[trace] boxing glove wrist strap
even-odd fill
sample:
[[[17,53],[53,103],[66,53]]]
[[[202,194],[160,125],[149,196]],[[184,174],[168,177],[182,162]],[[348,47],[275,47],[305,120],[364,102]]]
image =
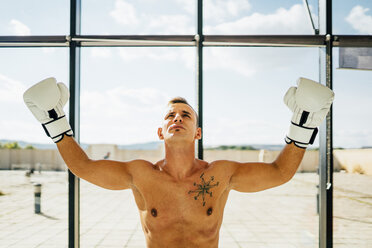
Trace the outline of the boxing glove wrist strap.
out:
[[[63,116],[51,121],[43,124],[42,125],[47,135],[53,139],[54,139],[62,134],[71,131],[72,134],[72,131],[70,125],[67,120],[66,117],[67,116]]]
[[[288,139],[294,142],[303,148],[306,148],[308,144],[313,144],[314,141],[318,132],[318,128],[312,128],[301,126],[298,125],[292,122],[291,123],[287,137],[286,141],[287,142],[291,143],[287,140]]]

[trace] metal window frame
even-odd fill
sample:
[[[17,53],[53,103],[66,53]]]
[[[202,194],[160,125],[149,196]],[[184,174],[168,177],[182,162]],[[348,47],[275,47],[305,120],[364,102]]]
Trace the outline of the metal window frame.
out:
[[[70,77],[70,124],[74,131],[75,138],[79,143],[80,137],[80,47],[195,47],[197,56],[196,73],[197,108],[199,116],[199,126],[203,128],[203,47],[319,47],[319,81],[332,89],[332,47],[372,47],[372,35],[332,35],[332,0],[319,0],[319,28],[320,34],[310,35],[203,35],[203,0],[197,0],[197,34],[193,35],[81,35],[80,29],[81,25],[81,0],[70,0],[70,34],[66,36],[0,36],[0,48],[37,47],[69,47]],[[333,220],[332,212],[333,182],[333,162],[332,153],[333,149],[332,136],[333,121],[332,108],[325,121],[320,128],[320,148],[319,171],[320,175],[319,182],[320,197],[319,232],[319,247],[326,248],[332,248],[333,232],[332,228]],[[79,234],[79,211],[80,207],[79,202],[80,196],[79,179],[69,171],[69,248],[80,247]],[[203,159],[203,138],[198,143],[198,158]]]
[[[324,248],[333,248],[333,117],[332,119],[333,109],[332,106],[325,120],[320,127],[319,138],[319,188],[318,186],[319,194],[319,247]],[[332,0],[319,0],[319,32],[325,35],[326,46],[319,49],[319,82],[325,85],[331,89],[333,89],[333,40],[334,39],[332,29]]]
[[[80,55],[81,49],[77,42],[70,39],[71,35],[73,37],[81,34],[81,0],[70,0],[70,36],[65,37],[69,44],[69,72],[70,88],[69,111],[69,120],[73,131],[74,129],[74,136],[77,142],[80,143],[80,69],[81,59]],[[70,170],[68,170],[69,186],[69,244],[68,242],[69,248],[80,247],[80,179],[73,174]]]
[[[200,34],[196,35],[80,35],[58,36],[0,36],[0,48],[38,47],[71,47],[72,44],[76,44],[76,47],[196,47],[200,43],[204,47],[326,47],[327,43],[326,34],[312,35],[203,35],[199,41]],[[372,47],[372,35],[332,35],[331,43],[333,47]]]

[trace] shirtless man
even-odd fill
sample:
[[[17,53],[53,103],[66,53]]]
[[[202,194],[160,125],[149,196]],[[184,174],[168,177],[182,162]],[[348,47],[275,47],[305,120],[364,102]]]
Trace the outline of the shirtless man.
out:
[[[107,160],[90,160],[74,139],[72,131],[62,108],[68,100],[69,94],[67,87],[53,78],[48,78],[33,86],[24,93],[24,101],[34,115],[42,124],[46,132],[57,144],[59,151],[68,167],[74,175],[98,186],[113,190],[131,189],[135,198],[148,248],[181,247],[198,247],[213,248],[218,247],[219,231],[222,223],[224,207],[230,190],[245,192],[256,192],[281,185],[289,181],[294,175],[302,159],[308,144],[312,143],[316,136],[317,128],[328,113],[334,97],[333,92],[326,87],[308,79],[300,78],[297,83],[299,87],[290,87],[283,100],[294,113],[286,140],[287,144],[273,163],[246,163],[224,160],[208,162],[195,158],[195,141],[201,138],[201,129],[198,124],[196,111],[182,98],[174,98],[169,102],[162,126],[158,130],[159,139],[164,140],[165,158],[154,164],[148,161],[140,159],[126,162]]]

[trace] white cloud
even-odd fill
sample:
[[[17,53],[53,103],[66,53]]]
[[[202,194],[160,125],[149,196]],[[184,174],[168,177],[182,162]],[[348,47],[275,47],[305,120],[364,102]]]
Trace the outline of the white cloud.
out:
[[[18,103],[20,99],[23,99],[23,93],[26,89],[26,88],[24,84],[20,82],[10,78],[4,75],[0,74],[0,101],[2,104],[7,103],[9,104],[14,103]]]
[[[141,47],[137,47],[132,49],[123,48],[119,48],[119,53],[122,59],[126,61],[136,60],[143,59],[160,60],[171,61],[175,60],[177,57],[177,53],[166,48],[159,48]]]
[[[116,22],[128,28],[128,30],[137,30],[136,33],[143,34],[141,33],[162,34],[191,34],[195,33],[195,28],[192,20],[190,16],[182,14],[168,14],[158,15],[144,13],[138,14],[135,6],[123,0],[116,0],[115,4],[115,8],[110,12],[110,16],[113,17]],[[141,32],[137,31],[140,30]]]
[[[15,19],[12,19],[9,24],[10,24],[10,28],[13,34],[17,35],[26,36],[31,35],[31,31],[29,27],[23,23]]]
[[[137,25],[139,22],[136,11],[133,5],[123,0],[116,0],[115,5],[115,9],[110,12],[110,16],[114,18],[116,22],[117,22],[122,25],[127,26]]]
[[[230,48],[210,48],[205,50],[204,55],[205,70],[216,69],[231,70],[247,77],[253,76],[258,70],[257,65],[259,64],[255,60],[255,56],[246,56],[242,55],[248,53],[244,52],[242,54],[242,50],[237,51]]]
[[[197,10],[197,4],[196,6],[197,1],[183,0],[176,0],[176,1],[179,5],[183,7],[184,10],[188,13],[195,15]]]
[[[3,118],[0,118],[0,139],[7,139],[26,140],[30,142],[36,142],[46,143],[50,142],[50,138],[47,137],[40,124],[35,118],[24,103],[23,100],[23,93],[27,88],[24,83],[8,77],[3,74],[0,74],[0,112]]]
[[[207,20],[211,20],[221,22],[228,18],[235,17],[236,17],[244,11],[249,11],[251,8],[249,1],[245,0],[206,0],[204,6],[203,5],[204,11],[204,18]]]
[[[19,118],[12,118],[12,115],[6,119],[0,121],[0,139],[18,140],[23,141],[27,141],[30,143],[40,143],[53,144],[50,138],[46,134],[39,122],[33,117],[30,111],[28,111],[26,106],[22,106],[22,108],[17,108],[18,112]]]
[[[110,58],[112,54],[111,55],[111,50],[108,48],[101,48],[95,47],[91,49],[91,56],[94,58]]]
[[[299,57],[296,49],[274,48],[209,48],[204,50],[205,56],[205,69],[220,69],[233,71],[249,78],[260,72],[266,72],[269,67],[272,72],[276,70],[288,69],[304,62],[303,58]],[[216,34],[222,33],[225,34],[271,34],[275,33],[296,34],[308,34],[313,32],[303,5],[297,4],[288,9],[281,8],[275,11],[275,13],[264,15],[266,14],[255,13],[249,16],[244,17],[234,22],[227,22],[213,26],[206,27],[206,32]]]
[[[56,48],[52,47],[43,47],[40,49],[44,52],[42,53],[48,54],[52,54],[56,52]]]
[[[205,33],[216,34],[312,34],[313,30],[309,24],[309,20],[305,8],[300,4],[296,4],[289,9],[281,8],[277,9],[275,13],[269,14],[254,13],[251,15],[243,17],[235,21],[222,23],[215,26],[210,25],[205,27]]]
[[[366,14],[369,10],[368,8],[364,8],[361,6],[357,5],[351,10],[349,14],[346,18],[346,21],[356,30],[360,33],[363,34],[372,34],[372,16],[370,15],[366,15]]]
[[[334,146],[336,147],[353,148],[357,148],[365,146],[371,146],[372,134],[372,130],[368,129],[365,129],[361,128],[356,130],[356,129],[347,128],[345,129],[335,129],[334,140]]]
[[[306,64],[308,59],[314,52],[314,50],[301,48],[301,56],[299,56],[298,50],[293,48],[227,48],[223,47],[221,48],[209,48],[204,50],[204,56],[205,70],[223,70],[232,71],[249,78],[251,78],[259,73],[266,73],[269,71],[274,74],[279,71],[297,68],[297,65],[301,65]]]
[[[111,143],[125,144],[138,143],[157,140],[156,130],[160,125],[166,104],[170,97],[162,91],[152,88],[140,88],[136,89],[123,87],[117,87],[103,91],[86,91],[82,93],[81,100],[82,112],[81,110],[82,136],[82,141],[95,143],[110,140]]]
[[[233,120],[226,118],[218,118],[213,124],[209,126],[205,126],[204,134],[206,138],[205,141],[206,145],[219,145],[224,144],[228,145],[237,144],[283,144],[284,137],[287,130],[287,126],[278,125],[275,122],[262,120],[255,120],[239,119],[237,118]],[[278,130],[284,130],[281,134]]]
[[[180,61],[184,63],[187,68],[193,69],[195,66],[195,52],[189,48],[167,48],[161,47],[157,48],[145,47],[137,47],[135,48],[118,48],[120,57],[125,61],[129,61],[147,59],[166,62],[167,61]]]
[[[190,17],[185,15],[163,15],[161,16],[147,17],[148,21],[148,29],[153,30],[154,28],[157,29],[162,29],[161,33],[164,34],[194,34],[196,29],[192,27]]]

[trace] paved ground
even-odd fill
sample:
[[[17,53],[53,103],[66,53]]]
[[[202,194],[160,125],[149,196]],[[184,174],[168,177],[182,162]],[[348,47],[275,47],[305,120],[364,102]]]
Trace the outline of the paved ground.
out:
[[[287,248],[296,247],[305,248],[318,247],[318,216],[316,212],[316,184],[319,177],[313,173],[298,174],[288,183],[279,187],[261,192],[248,194],[231,191],[225,210],[224,219],[220,234],[220,247],[224,248],[247,247],[283,247]],[[24,248],[43,247],[47,248],[56,247],[67,247],[68,223],[68,209],[67,176],[65,172],[37,172],[29,178],[25,176],[25,171],[0,171],[0,191],[6,194],[0,197],[0,247]],[[145,242],[138,214],[131,191],[111,191],[100,188],[81,180],[81,247],[145,247]],[[334,178],[335,189],[334,194],[334,247],[372,247],[372,177],[364,175],[340,173],[335,173]],[[43,184],[42,195],[42,214],[34,214],[34,199],[32,182],[39,182]]]

